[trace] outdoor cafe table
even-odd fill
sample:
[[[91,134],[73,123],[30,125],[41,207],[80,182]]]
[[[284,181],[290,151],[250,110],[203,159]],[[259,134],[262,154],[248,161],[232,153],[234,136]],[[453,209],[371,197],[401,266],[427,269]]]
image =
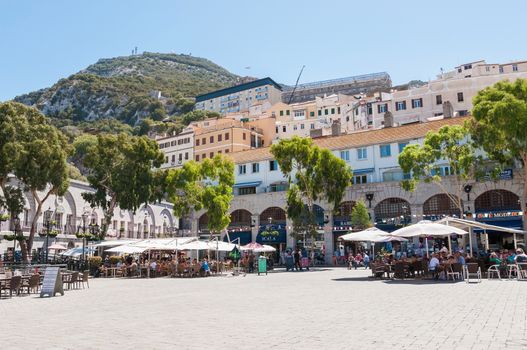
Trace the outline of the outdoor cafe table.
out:
[[[116,276],[116,271],[122,269],[119,267],[109,267],[105,269],[105,277],[109,277],[110,274],[112,278]]]

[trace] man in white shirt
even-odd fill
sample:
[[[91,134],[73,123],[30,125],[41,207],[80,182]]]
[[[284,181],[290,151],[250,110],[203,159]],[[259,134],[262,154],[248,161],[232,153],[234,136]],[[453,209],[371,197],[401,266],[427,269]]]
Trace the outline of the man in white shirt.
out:
[[[435,252],[432,256],[432,257],[429,262],[429,270],[432,271],[436,271],[440,263]]]

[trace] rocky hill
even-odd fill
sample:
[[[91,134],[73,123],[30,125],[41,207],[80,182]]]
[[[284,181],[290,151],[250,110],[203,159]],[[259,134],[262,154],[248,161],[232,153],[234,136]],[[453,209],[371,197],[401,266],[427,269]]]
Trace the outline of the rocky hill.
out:
[[[59,124],[64,125],[103,119],[115,119],[134,126],[139,120],[148,117],[154,120],[161,120],[170,115],[176,115],[187,112],[192,109],[194,96],[199,94],[234,85],[245,79],[231,73],[207,59],[187,55],[150,53],[145,54],[104,59],[69,77],[60,80],[51,87],[16,97],[16,101],[36,107],[49,117],[58,119]]]

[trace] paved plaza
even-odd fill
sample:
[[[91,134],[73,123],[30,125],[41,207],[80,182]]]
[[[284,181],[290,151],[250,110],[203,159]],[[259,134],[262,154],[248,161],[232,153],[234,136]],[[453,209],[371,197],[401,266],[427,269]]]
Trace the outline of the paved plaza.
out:
[[[0,349],[99,349],[122,348],[155,349],[384,349],[527,349],[527,283],[515,281],[484,281],[480,284],[407,281],[373,281],[368,279],[369,271],[351,271],[340,268],[296,273],[275,272],[265,276],[228,277],[183,279],[164,278],[152,279],[95,279],[90,281],[90,289],[65,292],[65,296],[43,299],[34,296],[0,300],[1,334]]]

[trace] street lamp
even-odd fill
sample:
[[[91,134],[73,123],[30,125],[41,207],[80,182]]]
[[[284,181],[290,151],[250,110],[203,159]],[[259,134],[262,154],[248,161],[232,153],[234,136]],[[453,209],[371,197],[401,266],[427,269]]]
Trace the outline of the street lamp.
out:
[[[87,240],[87,235],[86,222],[88,218],[88,213],[84,212],[81,217],[82,217],[82,226],[80,225],[78,226],[77,231],[77,237],[83,238],[82,239],[82,244],[83,248],[81,256],[81,268],[84,268],[85,264],[85,240]]]
[[[367,201],[368,199],[369,204],[369,208],[371,208],[371,201],[372,201],[374,197],[374,193],[367,193],[366,196]]]
[[[148,221],[147,216],[148,218],[148,213],[145,212],[145,216],[143,222],[143,234],[145,239],[148,238],[149,238],[148,235],[149,231],[148,230]]]

